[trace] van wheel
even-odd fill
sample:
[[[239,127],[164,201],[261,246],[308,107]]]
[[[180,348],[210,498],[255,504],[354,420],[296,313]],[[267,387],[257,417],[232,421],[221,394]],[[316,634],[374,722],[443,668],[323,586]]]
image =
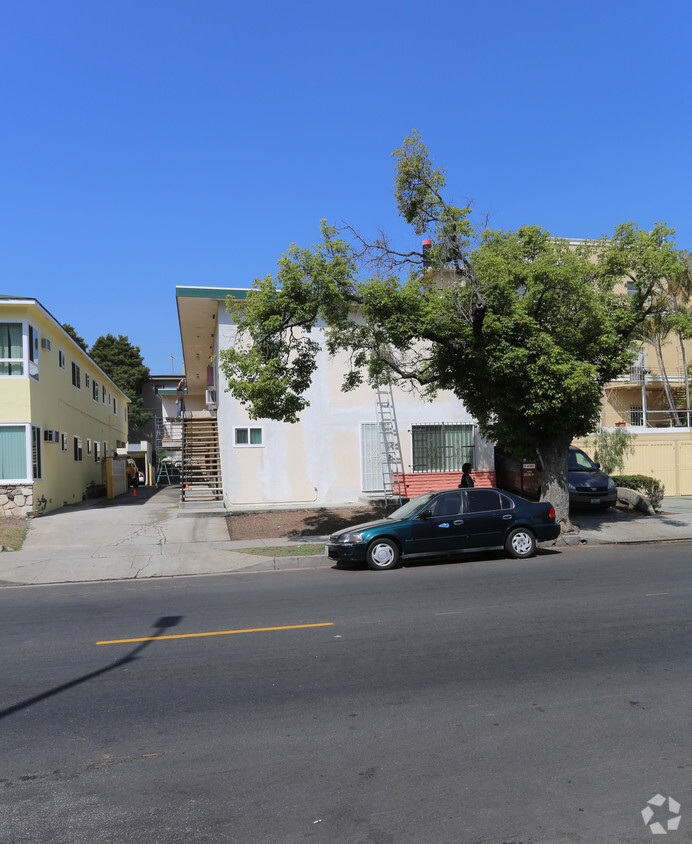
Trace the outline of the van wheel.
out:
[[[399,550],[396,544],[392,541],[388,539],[379,539],[373,541],[368,548],[366,558],[367,563],[370,568],[374,570],[385,570],[393,568],[398,564],[399,558]]]
[[[520,527],[512,530],[507,537],[505,544],[505,549],[508,555],[514,558],[526,558],[534,555],[536,548],[536,541],[532,532],[526,528]]]

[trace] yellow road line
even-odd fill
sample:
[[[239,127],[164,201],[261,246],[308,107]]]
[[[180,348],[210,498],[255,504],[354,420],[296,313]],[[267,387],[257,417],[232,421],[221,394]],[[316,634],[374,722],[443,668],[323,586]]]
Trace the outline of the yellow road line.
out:
[[[228,635],[246,633],[266,632],[273,631],[333,626],[333,622],[319,623],[258,628],[196,633],[156,636],[137,638],[102,641],[96,642],[96,645],[118,644],[125,643],[133,643],[171,639],[177,639],[202,637]]]

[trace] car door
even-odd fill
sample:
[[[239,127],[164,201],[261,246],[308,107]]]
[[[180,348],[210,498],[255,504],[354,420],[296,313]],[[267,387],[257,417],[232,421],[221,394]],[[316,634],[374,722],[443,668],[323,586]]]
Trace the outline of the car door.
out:
[[[462,490],[460,490],[442,493],[430,501],[424,510],[432,514],[424,518],[416,518],[412,524],[412,542],[411,553],[417,554],[441,552],[453,550],[465,546],[464,516],[461,511],[464,502]]]
[[[511,504],[510,500],[495,489],[479,488],[465,489],[466,503],[464,515],[464,526],[468,539],[466,545],[471,548],[499,546],[503,545],[506,534],[514,522],[514,511],[505,506]]]

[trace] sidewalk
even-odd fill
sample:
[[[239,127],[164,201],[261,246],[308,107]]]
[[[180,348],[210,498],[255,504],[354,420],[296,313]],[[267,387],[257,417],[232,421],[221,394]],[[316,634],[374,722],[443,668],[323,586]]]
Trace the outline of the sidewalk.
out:
[[[299,545],[309,542],[323,545],[325,537],[274,538],[246,541],[229,540],[223,511],[205,513],[198,508],[180,509],[178,488],[144,488],[138,489],[138,495],[124,495],[113,501],[88,501],[34,519],[22,551],[0,553],[0,586],[112,580],[334,566],[325,555],[277,557],[243,553],[243,549]],[[692,497],[664,499],[662,516],[645,516],[614,509],[601,513],[573,513],[573,522],[580,527],[580,534],[570,544],[635,543],[692,539]]]

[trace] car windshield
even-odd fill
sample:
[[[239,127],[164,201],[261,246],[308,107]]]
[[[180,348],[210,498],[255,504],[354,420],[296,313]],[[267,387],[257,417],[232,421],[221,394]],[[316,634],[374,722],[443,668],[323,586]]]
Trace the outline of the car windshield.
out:
[[[418,496],[391,513],[386,518],[390,520],[401,520],[409,518],[436,495],[436,492],[430,492],[422,495]]]
[[[597,467],[593,461],[583,452],[577,450],[573,451],[569,451],[568,471],[596,471]]]

